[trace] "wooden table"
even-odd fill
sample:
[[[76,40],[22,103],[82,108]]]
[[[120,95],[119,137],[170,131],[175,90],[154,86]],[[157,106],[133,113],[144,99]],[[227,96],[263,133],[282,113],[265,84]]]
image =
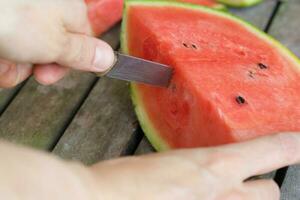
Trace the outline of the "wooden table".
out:
[[[8,90],[0,90],[0,137],[13,142],[27,145],[42,150],[51,152],[63,158],[77,160],[87,164],[92,164],[98,161],[126,155],[145,154],[153,151],[140,129],[132,107],[127,83],[120,81],[104,78],[99,79],[88,73],[73,73],[54,86],[48,87],[39,85],[32,78],[16,88]],[[275,37],[292,50],[296,55],[300,56],[300,0],[288,0],[280,2],[273,0],[265,0],[265,2],[252,8],[244,9],[230,9],[233,13],[247,20]],[[281,187],[283,200],[300,200],[300,165],[279,170],[266,176],[276,179]],[[120,27],[118,24],[101,38],[111,44],[113,48],[119,49],[119,41]]]

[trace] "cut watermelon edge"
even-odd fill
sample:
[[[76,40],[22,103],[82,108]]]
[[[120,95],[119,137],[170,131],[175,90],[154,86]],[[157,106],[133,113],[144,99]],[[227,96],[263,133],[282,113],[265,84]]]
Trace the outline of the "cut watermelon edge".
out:
[[[143,131],[147,138],[156,150],[161,152],[170,149],[170,146],[166,143],[164,141],[159,135],[156,130],[153,126],[145,110],[143,105],[143,101],[142,101],[137,88],[137,84],[131,83],[130,85],[130,89],[131,97],[135,111],[141,127]]]
[[[208,8],[215,9],[220,11],[224,11],[228,12],[227,6],[225,4],[216,2],[215,5],[214,5]],[[183,4],[187,4],[191,6],[196,5],[202,6],[199,4],[192,3],[186,2],[177,2],[178,3]],[[164,0],[152,0],[152,2],[155,1],[160,2]],[[132,0],[128,0],[126,1],[130,1]],[[176,1],[174,1],[175,3],[176,3]],[[209,6],[204,6],[207,7]],[[151,0],[147,0],[149,1]]]
[[[262,2],[264,0],[246,0],[238,2],[235,0],[217,0],[217,2],[224,4],[231,7],[240,8],[254,6]]]
[[[260,30],[253,25],[229,13],[198,5],[182,3],[174,2],[144,0],[126,0],[123,16],[123,19],[121,31],[121,48],[122,52],[128,54],[128,47],[126,38],[127,38],[126,32],[127,16],[126,14],[128,9],[131,5],[156,6],[172,6],[176,7],[189,9],[194,10],[199,10],[232,20],[238,23],[249,31],[253,33],[258,37],[267,42],[285,56],[292,62],[290,63],[295,63],[296,71],[300,72],[300,62],[299,58],[283,45],[271,36]],[[141,97],[138,90],[136,83],[131,83],[131,97],[137,117],[142,128],[147,138],[153,146],[157,151],[163,151],[171,149],[170,145],[165,142],[160,136],[151,121],[146,111]]]

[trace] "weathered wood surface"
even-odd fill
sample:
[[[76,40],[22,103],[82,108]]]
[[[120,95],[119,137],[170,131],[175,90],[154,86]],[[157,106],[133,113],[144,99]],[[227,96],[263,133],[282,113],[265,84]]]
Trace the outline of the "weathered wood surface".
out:
[[[279,40],[286,46],[290,49],[300,58],[300,0],[289,0],[282,4],[275,18],[273,23],[270,28],[270,34]],[[282,193],[281,200],[300,200],[300,165],[295,166],[289,167],[281,188]],[[294,108],[296,109],[300,109],[299,104]]]
[[[19,89],[19,88],[23,86],[23,84],[18,85],[16,88],[7,89],[4,89],[0,88],[0,114],[2,114],[3,113],[5,109],[13,99],[17,93]]]
[[[299,57],[300,57],[300,0],[289,0],[281,4],[280,8],[274,19],[274,21],[271,26],[269,32],[270,34],[280,41],[291,50]]]
[[[264,2],[256,6],[247,8],[242,8],[244,9],[239,8],[233,9],[235,8],[230,9],[230,12],[249,22],[259,28],[263,30],[266,28],[269,22],[269,20],[272,15],[274,9],[275,9],[277,2],[277,0],[264,0]]]
[[[150,143],[145,136],[140,143],[138,147],[135,152],[135,155],[139,155],[152,153],[155,152],[154,148],[152,147]]]
[[[276,6],[277,2],[276,0],[267,0],[262,3],[256,6],[248,8],[242,9],[231,9],[230,11],[241,18],[246,20],[261,29],[264,30],[269,22],[269,20]],[[143,141],[139,147],[137,152],[150,152],[154,150],[149,145],[145,145],[147,144],[146,138],[144,138]],[[270,175],[270,176],[274,176],[272,175],[274,174]]]
[[[76,72],[71,74],[53,86],[44,86],[37,84],[34,79],[29,80],[2,115],[0,119],[0,138],[14,142],[29,145],[37,148],[50,150],[59,138],[77,110],[84,100],[90,89],[93,85],[97,77],[89,73]],[[104,35],[103,39],[110,43],[113,47],[117,47],[119,43],[119,27],[117,27],[105,35]]]
[[[300,165],[295,165],[297,166],[293,166],[289,167],[286,175],[284,179],[283,184],[281,187],[281,200],[299,200],[300,198]]]
[[[73,73],[52,87],[45,87],[38,84],[32,79],[28,81],[14,100],[13,98],[18,89],[0,90],[0,113],[10,104],[0,117],[0,137],[14,142],[25,144],[41,149],[50,150],[54,148],[53,153],[67,159],[78,160],[87,164],[92,164],[100,160],[121,156],[127,148],[138,143],[140,137],[137,133],[137,124],[129,96],[128,85],[121,81],[106,79],[98,79],[93,75],[86,73]],[[270,33],[286,45],[300,57],[300,47],[299,26],[300,0],[287,0],[282,5],[270,28]],[[252,8],[242,9],[230,9],[233,13],[264,30],[268,24],[276,4],[276,0],[265,0],[265,2]],[[300,200],[300,165],[288,168],[287,176],[282,187],[282,200]],[[134,154],[139,155],[155,152],[148,141],[144,137]],[[119,27],[116,27],[103,37],[114,47],[118,47]],[[273,173],[264,177],[273,177]]]
[[[64,158],[78,160],[87,164],[92,164],[100,160],[119,157],[124,149],[133,137],[135,137],[134,133],[137,127],[136,119],[129,94],[129,86],[126,82],[114,80],[106,78],[101,78],[89,96],[57,145],[54,150],[54,153]]]

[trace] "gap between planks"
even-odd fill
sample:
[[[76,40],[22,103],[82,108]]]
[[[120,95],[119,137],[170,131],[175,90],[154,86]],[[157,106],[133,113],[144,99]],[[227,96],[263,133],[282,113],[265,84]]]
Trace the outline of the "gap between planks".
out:
[[[127,156],[133,154],[140,142],[143,136],[137,122],[133,109],[130,97],[129,84],[123,81],[102,77],[95,85],[92,89],[90,94],[80,108],[56,145],[52,152],[57,155],[65,159],[77,160],[86,164],[89,165],[102,160],[114,158],[121,156]]]

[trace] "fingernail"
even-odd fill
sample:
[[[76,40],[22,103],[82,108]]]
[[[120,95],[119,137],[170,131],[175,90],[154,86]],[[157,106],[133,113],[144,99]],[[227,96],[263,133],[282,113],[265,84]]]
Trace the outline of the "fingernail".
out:
[[[10,69],[10,65],[9,64],[1,63],[0,64],[0,75],[2,75],[9,71]]]
[[[103,42],[99,42],[99,44],[96,48],[94,62],[93,61],[95,69],[98,72],[104,72],[110,69],[114,63],[114,53],[111,47],[107,44]]]

